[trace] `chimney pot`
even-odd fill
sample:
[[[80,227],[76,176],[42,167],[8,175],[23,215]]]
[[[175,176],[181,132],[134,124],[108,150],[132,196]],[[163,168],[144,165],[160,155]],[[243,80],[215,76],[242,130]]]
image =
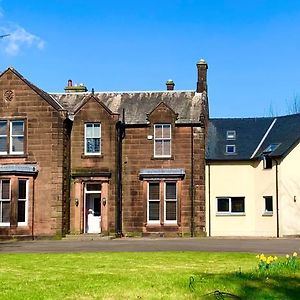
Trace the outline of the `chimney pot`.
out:
[[[68,87],[71,87],[72,85],[72,80],[70,78],[68,81]]]
[[[174,90],[175,82],[174,84],[173,80],[169,79],[169,81],[168,79],[166,83],[167,89],[168,90]]]

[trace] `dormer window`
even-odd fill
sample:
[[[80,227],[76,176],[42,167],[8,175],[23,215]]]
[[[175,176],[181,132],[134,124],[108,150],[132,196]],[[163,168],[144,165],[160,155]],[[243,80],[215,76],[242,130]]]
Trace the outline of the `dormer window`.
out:
[[[236,146],[234,145],[226,145],[226,154],[235,154],[236,152]]]
[[[236,140],[236,131],[234,130],[228,130],[226,133],[226,139],[229,140]]]
[[[269,154],[274,151],[278,148],[280,144],[278,143],[273,143],[269,145],[263,152],[265,154]]]
[[[154,157],[171,157],[171,124],[155,124],[154,127]]]

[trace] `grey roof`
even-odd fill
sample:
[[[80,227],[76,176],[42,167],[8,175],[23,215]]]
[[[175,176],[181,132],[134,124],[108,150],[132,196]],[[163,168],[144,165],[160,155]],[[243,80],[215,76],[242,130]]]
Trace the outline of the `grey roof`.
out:
[[[197,93],[193,91],[164,91],[160,92],[151,91],[147,92],[112,92],[94,93],[94,95],[114,113],[122,114],[122,110],[125,109],[125,120],[127,124],[147,124],[147,114],[149,113],[162,102],[166,104],[178,114],[178,119],[175,123],[199,123],[202,105],[203,101],[206,105],[206,93]],[[71,113],[74,112],[74,108],[77,107],[92,93],[63,93],[59,94],[51,93],[50,95],[54,98],[66,109]]]
[[[293,115],[290,115],[278,117],[258,118],[210,119],[208,129],[208,139],[206,147],[206,160],[247,160],[260,158],[267,147],[272,144],[279,144],[275,150],[267,155],[280,157],[286,155],[300,140],[300,114]],[[236,130],[236,140],[227,140],[226,136],[228,130]],[[226,145],[236,145],[236,152],[232,154],[226,153]]]

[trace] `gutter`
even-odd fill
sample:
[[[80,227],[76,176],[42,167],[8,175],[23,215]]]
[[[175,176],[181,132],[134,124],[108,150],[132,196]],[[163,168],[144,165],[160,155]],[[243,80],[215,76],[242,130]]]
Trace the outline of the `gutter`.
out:
[[[194,132],[194,128],[192,125],[191,130],[191,182],[190,186],[191,200],[191,237],[194,237],[194,230],[195,232],[194,223],[194,138],[193,134]]]
[[[210,164],[207,164],[208,168],[208,221],[209,229],[208,236],[211,237],[211,185],[210,168]]]
[[[276,199],[276,235],[278,239],[280,236],[279,216],[279,195],[278,178],[278,162],[275,158],[274,160],[276,164],[275,167],[275,179]]]

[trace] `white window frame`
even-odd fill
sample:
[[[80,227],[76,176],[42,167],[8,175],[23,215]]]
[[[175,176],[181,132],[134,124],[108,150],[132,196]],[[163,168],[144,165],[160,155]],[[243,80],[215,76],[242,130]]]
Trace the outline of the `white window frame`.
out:
[[[101,155],[102,146],[101,143],[102,140],[101,135],[101,131],[102,127],[100,122],[88,122],[84,124],[84,154],[87,156],[94,156]],[[90,138],[99,138],[99,152],[87,152],[87,139]],[[93,125],[93,134],[94,132],[94,126],[95,124],[99,125],[99,137],[87,137],[87,125]]]
[[[226,145],[226,154],[231,155],[236,154],[236,146],[234,145]],[[233,147],[233,150],[235,151],[231,152],[228,151],[229,147]]]
[[[2,151],[1,150],[0,155],[7,155],[7,146],[8,138],[8,134],[7,130],[9,125],[7,120],[0,120],[0,122],[5,122],[6,124],[6,134],[4,135],[0,135],[1,138],[5,137],[6,139],[6,151]]]
[[[2,203],[5,202],[9,202],[11,203],[11,181],[12,180],[4,178],[6,179],[0,179],[0,215],[2,215]],[[9,181],[9,196],[10,198],[8,199],[2,199],[2,181],[4,180]],[[1,222],[0,220],[0,226],[10,226],[10,222]]]
[[[229,140],[236,140],[236,131],[234,130],[227,130],[226,135],[226,139]]]
[[[164,184],[164,223],[169,224],[177,224],[178,205],[177,196],[177,182],[175,181],[165,181]],[[167,211],[167,205],[166,205],[168,201],[172,202],[176,202],[176,219],[174,220],[168,220],[166,219]],[[166,192],[166,185],[169,183],[175,183],[175,190],[176,196],[175,194],[175,199],[167,199]]]
[[[216,200],[216,215],[229,215],[244,216],[245,214],[246,209],[245,204],[245,197],[243,196],[238,196],[236,197],[217,197]],[[232,212],[232,198],[243,198],[244,202],[244,211],[242,212]],[[228,199],[229,201],[229,210],[227,211],[218,211],[218,200],[221,199]]]
[[[148,182],[147,183],[147,224],[153,224],[151,225],[157,224],[155,225],[160,224],[161,209],[160,200],[160,182],[158,181],[150,181]],[[158,220],[151,220],[149,219],[150,213],[150,202],[158,202],[159,204],[159,216]],[[149,199],[150,191],[150,184],[154,184],[152,183],[158,184],[159,188],[159,198],[157,199]]]
[[[264,206],[263,215],[271,216],[273,215],[274,207],[273,196],[263,196],[264,200]],[[272,202],[272,211],[268,211],[266,208],[266,200],[269,198],[271,198]]]
[[[9,143],[10,143],[9,147],[10,151],[10,154],[15,155],[24,154],[24,148],[25,138],[24,133],[25,129],[24,124],[24,120],[12,120],[8,123],[10,123],[10,133],[9,131],[10,138]],[[13,151],[13,137],[23,137],[23,151]],[[16,122],[22,122],[23,124],[23,134],[21,135],[13,135],[12,132],[13,123]]]
[[[19,201],[25,201],[25,221],[23,222],[18,222],[18,226],[26,226],[28,223],[28,210],[29,194],[29,187],[28,189],[29,184],[29,180],[26,178],[18,178],[18,190],[19,188],[19,181],[26,181],[26,199],[19,199],[19,194],[17,200],[19,205]]]
[[[161,158],[168,158],[172,156],[172,127],[170,123],[166,123],[164,124],[154,124],[154,157]],[[156,144],[158,141],[162,141],[162,153],[164,153],[164,142],[166,141],[170,141],[170,154],[168,155],[163,155],[165,154],[160,155],[156,154]],[[163,137],[163,128],[167,126],[168,126],[170,131],[169,134],[170,137],[168,138]],[[156,128],[160,126],[162,129],[162,137],[156,137]]]

